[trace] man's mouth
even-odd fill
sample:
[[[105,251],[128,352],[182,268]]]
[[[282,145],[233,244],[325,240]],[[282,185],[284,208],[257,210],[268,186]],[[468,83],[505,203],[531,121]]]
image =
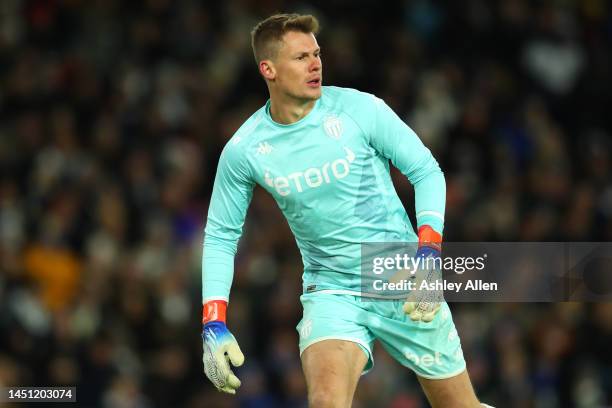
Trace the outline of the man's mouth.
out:
[[[308,86],[311,87],[315,88],[320,86],[321,83],[321,79],[319,78],[315,78],[307,82]]]

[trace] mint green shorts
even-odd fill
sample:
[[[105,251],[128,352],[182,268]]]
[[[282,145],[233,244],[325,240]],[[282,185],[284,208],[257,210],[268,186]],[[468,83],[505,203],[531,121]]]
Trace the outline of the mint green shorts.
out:
[[[374,366],[372,350],[374,341],[378,340],[394,359],[415,372],[419,376],[430,379],[441,379],[453,377],[464,371],[466,366],[457,332],[448,306],[445,302],[431,323],[414,322],[402,311],[404,301],[394,301],[367,299],[350,295],[315,292],[302,295],[300,299],[304,310],[302,319],[298,325],[300,356],[307,347],[323,340],[334,339],[351,341],[359,344],[369,360],[364,369],[364,374]]]

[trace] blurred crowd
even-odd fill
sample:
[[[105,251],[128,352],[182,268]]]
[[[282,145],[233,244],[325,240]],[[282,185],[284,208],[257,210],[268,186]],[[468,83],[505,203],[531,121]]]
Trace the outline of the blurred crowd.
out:
[[[228,322],[246,355],[246,365],[237,371],[244,384],[235,398],[215,391],[202,374],[200,329],[202,232],[220,149],[242,122],[266,101],[268,95],[251,56],[249,31],[258,20],[280,10],[313,13],[320,19],[325,83],[356,88],[381,96],[429,146],[445,171],[448,188],[445,239],[449,241],[610,241],[612,237],[612,52],[612,7],[606,0],[497,0],[325,1],[235,0],[228,1],[4,0],[0,1],[0,385],[76,385],[79,407],[305,407],[305,386],[299,361],[295,326],[301,317],[301,260],[289,230],[273,200],[258,189],[252,202],[237,258]],[[482,401],[501,407],[600,407],[612,405],[612,304],[451,304],[472,379]],[[415,377],[377,349],[374,370],[362,378],[355,398],[355,407],[426,407]],[[413,217],[412,187],[395,171],[396,188]]]

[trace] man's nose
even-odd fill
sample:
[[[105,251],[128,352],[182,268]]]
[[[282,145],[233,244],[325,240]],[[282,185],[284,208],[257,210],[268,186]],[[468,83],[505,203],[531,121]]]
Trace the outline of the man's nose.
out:
[[[310,65],[310,71],[317,71],[321,70],[322,66],[321,62],[319,58],[314,58]]]

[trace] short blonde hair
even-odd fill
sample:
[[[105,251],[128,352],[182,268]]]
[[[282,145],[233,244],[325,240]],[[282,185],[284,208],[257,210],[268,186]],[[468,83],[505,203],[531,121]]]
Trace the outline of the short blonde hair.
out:
[[[316,17],[311,15],[289,14],[277,14],[271,16],[260,22],[255,26],[251,32],[251,43],[255,59],[257,63],[266,59],[273,59],[276,55],[283,37],[287,32],[294,31],[305,33],[317,34],[319,30],[319,23]]]

